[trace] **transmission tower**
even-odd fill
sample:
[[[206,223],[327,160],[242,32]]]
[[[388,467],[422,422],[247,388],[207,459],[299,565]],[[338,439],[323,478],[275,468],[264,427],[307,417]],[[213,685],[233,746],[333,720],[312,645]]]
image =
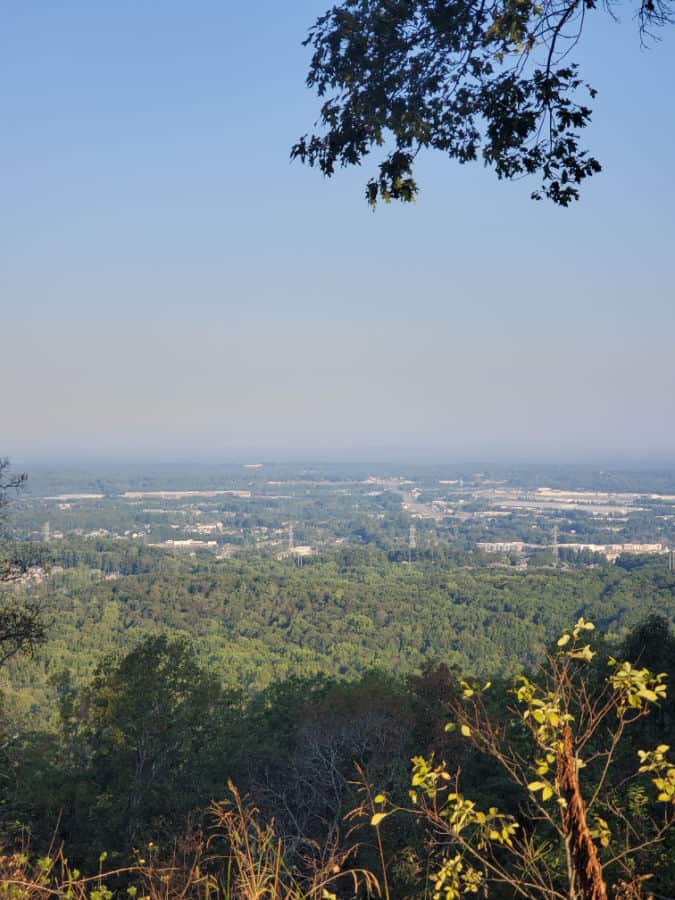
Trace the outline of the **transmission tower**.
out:
[[[416,549],[417,544],[416,535],[416,526],[411,523],[409,531],[409,564],[412,560],[413,551]]]
[[[292,552],[294,548],[294,538],[293,523],[289,521],[288,532],[288,548],[289,552]]]
[[[46,521],[43,526],[43,541],[47,544],[50,540],[51,533],[50,530],[50,522]]]
[[[553,529],[553,539],[552,548],[554,564],[558,568],[559,560],[558,527],[557,523]]]

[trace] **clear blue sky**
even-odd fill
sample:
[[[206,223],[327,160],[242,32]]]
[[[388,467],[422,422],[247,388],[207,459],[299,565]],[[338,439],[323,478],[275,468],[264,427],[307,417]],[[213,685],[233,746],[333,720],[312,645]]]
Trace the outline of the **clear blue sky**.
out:
[[[96,455],[167,459],[236,456],[252,448],[273,456],[295,450],[324,456],[428,452],[441,459],[471,456],[672,458],[675,454],[675,177],[672,164],[675,141],[675,27],[650,51],[641,50],[630,8],[621,9],[622,26],[598,12],[581,48],[587,77],[600,89],[588,142],[605,167],[572,210],[530,202],[528,185],[498,183],[489,171],[428,156],[420,166],[421,197],[414,207],[366,208],[362,189],[370,170],[338,174],[332,181],[287,160],[291,144],[316,118],[317,101],[303,84],[309,53],[300,45],[307,28],[324,8],[323,0],[233,3],[123,0],[115,3],[15,1],[4,3],[0,33],[0,258],[2,409],[0,453],[25,458]]]

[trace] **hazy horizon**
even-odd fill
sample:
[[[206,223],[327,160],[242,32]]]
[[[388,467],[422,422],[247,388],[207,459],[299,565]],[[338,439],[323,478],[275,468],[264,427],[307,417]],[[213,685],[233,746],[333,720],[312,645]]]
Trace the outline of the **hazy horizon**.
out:
[[[462,454],[433,449],[396,447],[323,450],[308,448],[267,449],[254,447],[234,450],[212,451],[176,451],[171,455],[163,454],[159,450],[133,454],[85,453],[52,453],[38,452],[20,453],[9,457],[12,470],[57,468],[61,469],[121,467],[153,468],[170,467],[202,467],[262,465],[348,465],[455,466],[534,467],[551,468],[558,467],[604,469],[615,471],[635,469],[675,470],[675,462],[670,455],[648,457],[639,455],[602,453],[533,455],[512,450],[501,453],[482,453],[478,450]]]

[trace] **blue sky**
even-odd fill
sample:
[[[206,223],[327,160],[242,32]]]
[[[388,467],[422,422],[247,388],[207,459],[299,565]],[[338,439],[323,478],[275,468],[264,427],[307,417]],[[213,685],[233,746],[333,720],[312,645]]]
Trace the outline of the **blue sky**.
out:
[[[373,215],[362,198],[372,163],[329,180],[288,160],[289,147],[316,119],[317,101],[303,84],[309,55],[300,40],[325,3],[306,0],[291,3],[143,2],[45,4],[24,0],[5,4],[0,32],[0,204],[1,355],[4,395],[0,453],[28,458],[96,455],[163,459],[236,457],[251,448],[273,454],[378,455],[425,452],[436,457],[670,459],[675,455],[674,295],[675,197],[672,150],[675,139],[675,28],[650,50],[641,50],[630,8],[620,25],[598,11],[579,51],[587,78],[600,90],[588,142],[605,170],[586,187],[582,201],[567,211],[529,200],[528,185],[501,183],[479,165],[462,167],[433,154],[418,169],[422,192],[414,207],[380,207]]]

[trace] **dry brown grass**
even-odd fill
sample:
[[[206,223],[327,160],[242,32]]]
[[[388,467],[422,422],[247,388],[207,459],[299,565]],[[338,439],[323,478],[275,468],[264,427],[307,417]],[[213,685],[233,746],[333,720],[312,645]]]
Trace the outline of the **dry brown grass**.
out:
[[[33,857],[27,845],[0,852],[0,900],[112,900],[121,896],[129,900],[325,900],[380,896],[379,882],[371,872],[350,865],[356,848],[341,849],[336,839],[321,846],[308,843],[302,858],[292,867],[288,862],[285,848],[272,823],[262,820],[257,809],[244,801],[231,783],[231,799],[213,804],[210,810],[212,825],[207,836],[199,832],[177,842],[164,859],[152,848],[147,859],[138,859],[135,865],[107,870],[103,853],[96,875],[84,875],[71,867],[62,847],[53,846],[43,858]]]

